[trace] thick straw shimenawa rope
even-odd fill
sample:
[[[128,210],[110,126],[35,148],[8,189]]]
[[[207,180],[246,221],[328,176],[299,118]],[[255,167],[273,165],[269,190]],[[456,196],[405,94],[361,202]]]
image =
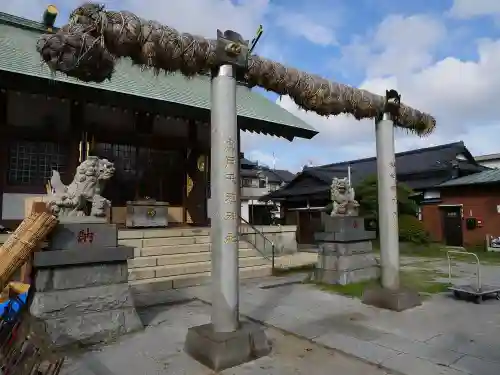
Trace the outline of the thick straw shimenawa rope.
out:
[[[172,72],[180,71],[185,77],[208,72],[216,65],[215,41],[185,33],[180,33],[174,29],[154,21],[146,21],[127,11],[105,11],[103,6],[87,2],[72,13],[70,23],[62,28],[56,33],[41,36],[36,48],[52,71],[59,71],[83,81],[101,82],[112,77],[116,58],[129,57],[133,63],[159,71]],[[304,110],[313,111],[323,116],[336,115],[344,113],[351,114],[357,119],[376,118],[385,104],[385,97],[309,74],[253,54],[249,59],[246,78],[250,85],[257,85],[280,95],[288,95]],[[402,104],[396,125],[419,135],[427,135],[434,130],[436,122],[432,116]]]

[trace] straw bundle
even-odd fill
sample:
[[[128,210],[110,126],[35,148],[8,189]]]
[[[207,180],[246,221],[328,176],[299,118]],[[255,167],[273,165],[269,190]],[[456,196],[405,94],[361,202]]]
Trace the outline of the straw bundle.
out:
[[[12,233],[4,244],[0,248],[0,290],[3,290],[16,270],[24,264],[28,260],[30,256],[36,249],[40,243],[53,229],[57,223],[57,218],[54,216],[45,212],[33,212],[30,216],[23,220],[14,233]]]
[[[154,21],[146,21],[127,11],[105,11],[103,6],[91,3],[87,3],[76,9],[72,14],[70,23],[59,30],[56,34],[44,35],[38,40],[37,49],[43,59],[53,71],[59,71],[84,81],[101,82],[112,77],[115,62],[113,58],[130,57],[134,64],[152,68],[157,72],[161,70],[168,72],[178,71],[187,77],[210,71],[216,64],[215,41],[185,33],[180,33],[174,29]],[[385,102],[384,97],[362,90],[324,79],[258,56],[254,55],[249,57],[246,79],[250,85],[257,85],[281,95],[288,95],[303,109],[313,111],[324,116],[346,113],[353,115],[356,119],[377,118]],[[396,125],[420,135],[430,134],[435,126],[435,119],[431,116],[409,107],[402,105]]]

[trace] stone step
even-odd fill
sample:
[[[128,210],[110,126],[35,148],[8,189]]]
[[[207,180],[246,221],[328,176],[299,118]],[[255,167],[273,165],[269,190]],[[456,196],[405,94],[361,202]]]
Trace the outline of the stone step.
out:
[[[211,252],[200,252],[198,253],[193,253],[179,254],[156,256],[137,257],[128,261],[129,269],[135,268],[159,266],[165,265],[180,264],[199,262],[207,262],[211,261]],[[250,249],[239,249],[239,257],[242,258],[254,256],[259,258],[260,254],[256,250]]]
[[[129,282],[132,290],[137,293],[147,293],[193,286],[206,284],[211,281],[211,272],[202,272],[194,274],[173,276],[150,279],[144,279]],[[239,273],[240,279],[255,278],[270,276],[272,271],[270,265],[263,265],[259,266],[241,268]]]
[[[210,244],[196,244],[192,245],[186,245],[178,246],[180,245],[170,246],[160,246],[143,248],[139,248],[139,256],[143,257],[156,256],[177,254],[196,253],[206,252],[210,252]]]
[[[211,244],[193,244],[189,245],[168,245],[158,246],[140,247],[136,247],[136,257],[138,256],[142,257],[155,256],[191,253],[210,252]],[[244,241],[240,241],[238,245],[240,249],[247,249],[252,248],[250,244]]]
[[[118,240],[139,239],[164,238],[179,237],[202,236],[209,236],[210,228],[164,228],[160,229],[127,229],[118,231]]]
[[[178,237],[160,237],[156,238],[136,239],[121,239],[118,241],[120,245],[126,246],[139,247],[148,247],[167,246],[182,245],[205,244],[210,244],[210,236],[188,236],[184,237],[180,236]]]
[[[204,262],[197,262],[181,264],[174,264],[158,266],[135,268],[129,269],[129,281],[167,277],[201,273],[211,271],[211,261],[206,261]],[[240,269],[241,268],[266,265],[270,262],[260,257],[246,257],[239,260]]]

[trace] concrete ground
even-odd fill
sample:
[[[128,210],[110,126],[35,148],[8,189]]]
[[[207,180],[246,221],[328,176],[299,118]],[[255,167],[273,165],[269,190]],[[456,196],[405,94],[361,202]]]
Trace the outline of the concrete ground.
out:
[[[311,285],[289,283],[301,281],[305,275],[293,275],[285,277],[243,282],[240,291],[240,313],[269,327],[268,334],[275,342],[272,355],[234,369],[227,370],[222,374],[326,374],[334,371],[340,374],[395,374],[418,375],[500,375],[500,300],[488,300],[479,305],[455,300],[446,294],[437,295],[425,300],[422,306],[400,313],[383,310],[361,304],[359,300],[323,291]],[[147,327],[145,331],[125,338],[116,343],[76,357],[63,373],[83,375],[140,374],[210,374],[209,370],[188,358],[181,350],[188,327],[205,323],[209,320],[209,306],[192,298],[210,303],[210,286],[202,286],[140,297],[150,301],[154,297],[157,303],[183,301],[183,305],[173,306],[165,305],[144,310],[143,315]],[[419,258],[402,258],[403,268],[435,270],[441,273],[448,270],[446,262]],[[461,263],[456,263],[454,282],[470,282],[469,276],[474,276],[474,267]],[[485,282],[500,285],[500,266],[486,265],[482,271]],[[358,358],[362,361],[339,354],[339,351]]]
[[[298,284],[266,289],[262,288],[263,282],[247,282],[240,291],[241,313],[264,323],[309,339],[314,342],[368,361],[392,371],[410,375],[444,374],[449,375],[500,375],[500,301],[490,299],[478,305],[465,301],[454,300],[447,294],[437,295],[425,300],[422,306],[400,313],[383,310],[361,304],[359,300],[322,291],[310,285]],[[447,263],[440,260],[402,258],[403,268],[434,269],[438,272],[447,272]],[[470,278],[474,273],[474,266],[457,262],[453,270],[455,274],[454,283],[472,283]],[[482,269],[482,275],[486,283],[500,285],[500,266],[486,265]],[[198,287],[188,290],[192,295],[209,302],[210,296],[208,287]]]
[[[146,326],[145,331],[124,337],[117,342],[71,357],[63,369],[61,375],[176,375],[207,375],[213,372],[190,358],[182,351],[187,329],[191,326],[203,324],[209,321],[210,306],[197,301],[181,304],[183,305],[154,307],[141,312],[141,317]],[[300,338],[285,334],[277,329],[267,328],[266,332],[272,343],[273,349],[271,355],[237,367],[223,371],[221,375],[284,375],[295,374],[322,375],[330,373],[333,368],[341,375],[383,375],[388,373],[381,369]]]

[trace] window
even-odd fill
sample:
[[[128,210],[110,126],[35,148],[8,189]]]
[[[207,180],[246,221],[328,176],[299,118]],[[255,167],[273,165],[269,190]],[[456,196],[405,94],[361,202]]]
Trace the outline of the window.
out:
[[[166,201],[173,205],[182,205],[184,189],[183,191],[185,175],[183,154],[178,151],[159,150],[125,144],[98,143],[95,150],[99,156],[108,158],[114,163],[116,170],[115,175],[107,185],[105,195],[116,206],[125,205],[126,202],[147,197],[160,201]]]
[[[263,179],[259,180],[259,188],[265,188],[266,186],[266,180],[261,180]]]
[[[186,179],[185,163],[183,154],[176,150],[158,150],[146,148],[139,148],[139,161],[137,166],[138,172],[138,190],[140,198],[149,197],[158,200],[166,201],[173,205],[181,205],[183,201],[185,179]]]
[[[252,187],[252,179],[247,178],[243,178],[242,181],[242,186],[245,187]]]
[[[136,150],[135,146],[123,144],[97,143],[95,147],[97,153],[100,157],[104,157],[109,159],[114,162],[115,166],[120,173],[135,175],[136,171]]]
[[[19,186],[20,185],[26,186],[37,185],[43,186],[52,177],[52,170],[56,170],[63,174],[65,163],[68,158],[68,156],[64,149],[59,143],[49,142],[16,141],[11,143],[9,150],[8,171],[8,181],[9,185]]]

